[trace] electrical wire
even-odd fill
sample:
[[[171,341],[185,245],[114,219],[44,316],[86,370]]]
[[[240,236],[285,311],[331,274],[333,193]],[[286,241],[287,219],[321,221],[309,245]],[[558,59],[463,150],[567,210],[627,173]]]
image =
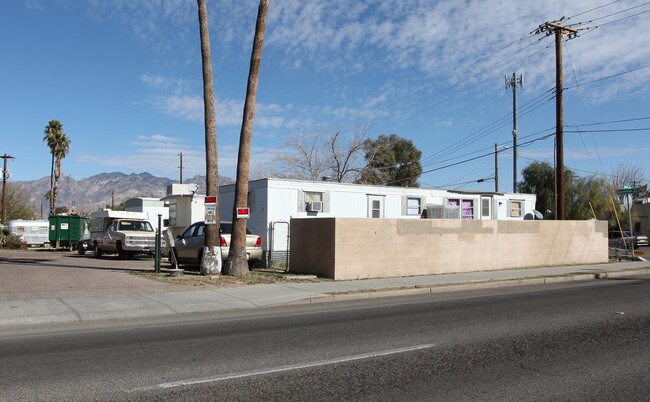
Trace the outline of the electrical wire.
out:
[[[604,77],[583,83],[580,83],[576,85],[568,87],[565,87],[562,89],[567,90],[577,88],[577,87],[582,86],[588,85],[605,80],[617,77],[623,75],[641,70],[650,67],[650,64],[648,64],[643,66],[633,69],[612,75]]]

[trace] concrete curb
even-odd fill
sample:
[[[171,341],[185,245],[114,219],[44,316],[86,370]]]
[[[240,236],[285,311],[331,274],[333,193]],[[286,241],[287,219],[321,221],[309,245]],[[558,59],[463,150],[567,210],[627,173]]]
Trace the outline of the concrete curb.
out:
[[[397,289],[393,288],[389,289],[375,289],[366,291],[362,290],[350,292],[333,292],[323,296],[294,301],[290,304],[310,304],[340,300],[355,300],[369,298],[406,296],[410,295],[438,293],[476,289],[486,289],[503,287],[520,286],[539,284],[548,284],[578,281],[584,281],[623,277],[650,274],[650,268],[648,269],[633,269],[627,270],[564,275],[534,278],[526,278],[491,281],[475,281],[460,283],[443,284],[428,286],[413,286]]]

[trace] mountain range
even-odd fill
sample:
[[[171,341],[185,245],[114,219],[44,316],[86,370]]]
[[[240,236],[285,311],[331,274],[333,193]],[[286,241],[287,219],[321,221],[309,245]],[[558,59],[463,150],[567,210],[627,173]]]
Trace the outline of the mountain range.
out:
[[[163,177],[156,177],[146,172],[127,174],[114,172],[112,173],[102,173],[80,180],[76,180],[67,174],[60,177],[58,185],[57,207],[67,207],[69,211],[73,211],[81,215],[88,215],[92,212],[103,208],[117,206],[130,198],[139,197],[151,197],[160,198],[166,195],[167,186],[179,181]],[[21,187],[37,211],[36,215],[47,216],[48,205],[45,196],[50,186],[50,177],[44,177],[38,180],[13,182]],[[193,183],[199,185],[199,194],[205,194],[205,176],[197,175],[184,181],[184,183]],[[234,183],[231,178],[219,176],[219,185]]]

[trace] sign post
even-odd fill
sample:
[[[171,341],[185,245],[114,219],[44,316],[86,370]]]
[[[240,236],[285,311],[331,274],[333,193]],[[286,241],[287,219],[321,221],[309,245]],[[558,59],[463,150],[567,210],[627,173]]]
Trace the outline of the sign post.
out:
[[[629,229],[631,240],[631,245],[632,255],[634,255],[634,235],[632,223],[632,211],[631,211],[633,204],[634,196],[640,192],[640,188],[634,188],[628,185],[627,185],[622,189],[617,190],[617,194],[625,197],[625,203],[628,210],[629,222]]]

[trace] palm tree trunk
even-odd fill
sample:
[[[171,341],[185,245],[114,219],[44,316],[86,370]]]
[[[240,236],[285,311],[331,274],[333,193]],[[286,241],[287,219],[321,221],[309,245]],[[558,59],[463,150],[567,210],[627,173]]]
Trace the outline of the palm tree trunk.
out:
[[[55,199],[53,198],[54,184],[54,168],[55,164],[54,151],[52,151],[51,171],[50,190],[48,199],[50,210],[50,215],[54,215],[55,209]]]
[[[203,82],[204,114],[206,160],[206,195],[218,197],[219,186],[218,181],[217,150],[216,141],[216,121],[214,105],[214,95],[209,36],[208,23],[208,16],[206,0],[197,0],[201,45]],[[208,224],[205,229],[204,246],[200,268],[201,274],[206,275],[218,274],[221,270],[221,249],[219,243],[219,229],[220,225],[219,206],[216,206],[216,224]]]
[[[256,102],[256,96],[259,78],[259,74],[268,6],[268,0],[260,0],[250,66],[240,139],[238,156],[237,173],[233,211],[233,230],[229,253],[229,257],[225,267],[225,274],[230,275],[240,276],[249,274],[249,270],[246,252],[246,219],[237,219],[236,208],[247,206],[248,183],[250,166],[250,151],[252,139],[252,131]]]

